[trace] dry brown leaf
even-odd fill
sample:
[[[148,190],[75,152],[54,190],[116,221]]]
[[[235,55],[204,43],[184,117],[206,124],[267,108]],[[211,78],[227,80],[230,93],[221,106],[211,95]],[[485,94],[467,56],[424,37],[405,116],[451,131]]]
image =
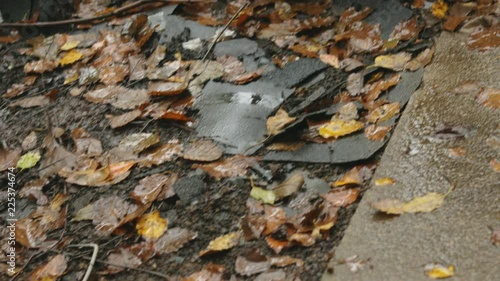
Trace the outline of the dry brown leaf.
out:
[[[270,236],[266,236],[265,240],[268,246],[277,254],[279,254],[282,250],[290,245],[290,242],[286,241],[282,241],[275,239]]]
[[[66,219],[66,209],[62,208],[61,207],[68,198],[62,194],[57,194],[52,200],[49,206],[40,206],[26,217],[17,222],[15,231],[16,235],[16,241],[25,247],[30,248],[40,247],[44,245],[48,233],[52,231],[63,227]]]
[[[384,91],[399,83],[401,76],[399,73],[393,75],[389,78],[386,80],[379,80],[373,83],[365,85],[364,89],[363,87],[364,94],[362,98],[363,102],[368,103],[375,101],[383,91]]]
[[[120,86],[113,85],[99,88],[92,91],[87,92],[84,96],[88,101],[96,103],[107,103],[121,109],[133,109],[139,106],[148,102],[150,98],[146,90],[142,89],[130,89]]]
[[[143,55],[141,54],[137,54],[139,55],[129,56],[128,58],[129,66],[128,64],[129,70],[129,80],[132,81],[136,81],[144,79],[146,76],[146,61]]]
[[[305,142],[298,141],[296,142],[277,142],[273,143],[266,147],[267,150],[276,151],[296,151],[298,150],[305,145]]]
[[[490,159],[489,163],[492,169],[496,172],[500,172],[500,161],[497,160],[493,158],[491,159]]]
[[[239,274],[245,276],[249,276],[269,270],[271,268],[271,264],[266,257],[255,251],[249,253],[245,256],[237,256],[235,263],[235,271]]]
[[[491,88],[484,88],[478,95],[476,99],[478,103],[484,106],[495,109],[500,109],[500,91],[499,89]]]
[[[26,151],[34,149],[36,147],[38,140],[37,135],[35,131],[32,131],[23,139],[21,147],[22,147],[24,151]]]
[[[106,270],[99,272],[99,273],[104,275],[111,274],[115,274],[122,271],[127,268],[136,268],[156,255],[152,242],[145,241],[140,243],[121,247],[117,249],[110,253],[106,260],[109,264],[120,265],[118,266],[109,265]]]
[[[41,73],[48,72],[53,70],[57,67],[57,63],[53,61],[49,60],[45,60],[41,59],[43,60],[33,61],[29,62],[25,64],[24,68],[24,72],[29,73]]]
[[[433,57],[435,50],[434,46],[426,49],[420,53],[412,60],[407,63],[405,67],[406,70],[414,71],[429,64],[431,61]]]
[[[233,177],[238,177],[245,176],[248,168],[257,164],[257,158],[253,157],[249,157],[241,155],[237,155],[230,158],[223,159],[213,163],[207,164],[195,164],[191,167],[201,169],[208,173],[209,175],[217,180],[224,178]]]
[[[341,189],[339,190],[335,189],[326,194],[321,196],[327,201],[330,202],[332,206],[337,207],[345,207],[355,202],[357,199],[360,193],[360,189],[358,188],[353,188],[349,189]]]
[[[176,227],[167,230],[159,239],[154,242],[154,246],[155,250],[158,254],[167,254],[175,252],[184,246],[188,242],[196,238],[198,233],[185,229],[180,228]]]
[[[152,146],[159,142],[159,135],[156,133],[134,133],[123,138],[119,143],[118,148],[125,151],[130,151],[134,153],[139,153]]]
[[[334,67],[335,68],[340,68],[340,63],[338,57],[335,55],[325,54],[321,54],[319,57],[320,60],[326,64],[327,64]]]
[[[37,205],[46,205],[50,202],[49,201],[48,197],[43,193],[43,187],[49,183],[49,180],[45,178],[42,178],[30,181],[23,186],[23,187],[19,192],[19,196],[22,198],[27,198],[32,200],[36,200]]]
[[[172,187],[173,184],[172,179],[176,177],[175,175],[170,176],[161,174],[155,174],[144,178],[139,181],[139,183],[130,194],[130,198],[141,204],[146,204],[150,203],[154,201],[158,198],[161,193],[166,193],[161,199],[165,199],[175,195],[175,193]]]
[[[223,281],[223,275],[226,270],[223,266],[215,264],[207,264],[201,271],[194,273],[187,277],[181,280],[184,281],[200,281],[204,280],[209,281]]]
[[[415,37],[420,33],[421,29],[420,25],[419,27],[415,17],[412,18],[408,20],[405,20],[397,24],[389,37],[388,41],[398,40],[399,41],[405,41],[410,40]]]
[[[50,99],[44,95],[40,95],[40,96],[29,97],[18,100],[10,104],[11,107],[15,107],[18,106],[24,108],[30,108],[35,107],[46,106],[50,104]]]
[[[468,42],[468,47],[472,49],[477,49],[480,51],[487,51],[492,50],[500,46],[500,23],[496,23],[496,24],[490,27],[484,28],[479,28],[474,32],[470,34]]]
[[[117,128],[122,127],[126,125],[140,117],[142,115],[142,111],[138,109],[136,109],[117,116],[113,116],[110,121],[110,127],[113,128]]]
[[[184,152],[183,157],[185,159],[193,161],[209,162],[214,161],[222,157],[223,152],[219,145],[213,141],[209,139],[198,139],[187,147]]]
[[[204,250],[200,251],[199,255],[200,257],[205,255],[230,249],[238,245],[240,241],[241,236],[241,232],[237,231],[236,232],[232,232],[218,237],[210,242],[209,244]]]
[[[24,84],[20,84],[16,83],[17,84],[12,84],[10,88],[4,93],[3,97],[6,98],[10,98],[18,96],[24,93],[27,88],[28,87]]]
[[[48,281],[57,280],[66,273],[67,266],[67,262],[66,257],[62,254],[58,254],[50,259],[49,262],[36,268],[29,276],[29,280],[36,281]]]
[[[187,89],[187,85],[185,83],[171,82],[150,82],[148,85],[148,93],[152,96],[173,96],[178,95],[182,93]]]
[[[118,64],[110,66],[106,66],[100,69],[99,74],[99,79],[103,84],[108,85],[115,85],[123,81],[125,77],[129,75],[129,68],[127,65],[123,64]]]
[[[6,149],[0,149],[0,171],[4,171],[8,169],[16,166],[16,164],[21,156],[21,149],[8,150]]]
[[[183,155],[183,145],[179,143],[179,139],[173,139],[167,143],[159,146],[159,147],[143,156],[139,160],[139,167],[150,167],[154,165],[159,165],[166,162],[174,160]]]
[[[278,134],[281,133],[284,128],[288,125],[294,122],[297,119],[294,117],[290,117],[286,111],[282,109],[279,109],[274,116],[269,117],[266,122],[266,126],[268,134],[268,135],[273,136]]]

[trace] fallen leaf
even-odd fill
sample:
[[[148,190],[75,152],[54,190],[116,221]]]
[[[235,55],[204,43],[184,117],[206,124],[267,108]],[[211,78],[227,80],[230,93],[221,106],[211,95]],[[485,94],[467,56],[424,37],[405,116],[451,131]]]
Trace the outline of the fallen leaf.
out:
[[[370,179],[372,175],[372,168],[365,166],[356,166],[343,175],[340,179],[334,182],[333,185],[335,187],[339,187],[349,185],[360,185],[366,180]]]
[[[371,124],[365,128],[364,132],[367,139],[373,141],[383,141],[390,130],[392,128],[388,126],[380,126],[375,124]]]
[[[375,58],[375,62],[374,63],[371,67],[380,67],[397,71],[401,71],[405,69],[406,65],[411,59],[411,53],[402,52],[392,55],[382,55]]]
[[[137,133],[126,136],[119,143],[118,148],[122,150],[126,150],[130,151],[134,153],[139,153],[149,147],[153,146],[159,142],[159,135],[155,133],[156,134],[150,133]]]
[[[52,231],[63,227],[66,219],[66,209],[61,207],[68,199],[68,197],[62,194],[57,194],[52,200],[49,206],[40,206],[26,217],[17,222],[15,231],[16,235],[16,241],[28,248],[44,247],[45,240],[47,239],[47,234]]]
[[[294,122],[297,119],[294,117],[289,117],[288,113],[284,110],[283,109],[279,109],[274,116],[269,117],[266,122],[266,126],[268,134],[268,135],[273,136],[278,134],[281,133],[284,128],[288,125]]]
[[[117,128],[122,127],[126,125],[140,117],[142,115],[142,111],[138,109],[136,109],[117,116],[113,116],[110,121],[110,127],[113,128]]]
[[[71,64],[77,61],[82,59],[83,55],[82,53],[77,50],[73,49],[66,53],[62,58],[59,63],[64,66],[65,65]]]
[[[187,85],[183,83],[173,82],[150,82],[148,85],[148,93],[152,96],[173,96],[178,95],[182,93],[187,89]]]
[[[500,172],[500,161],[497,160],[492,158],[493,159],[490,159],[489,163],[492,169],[496,172]]]
[[[38,162],[41,158],[41,156],[39,152],[37,151],[31,151],[21,156],[16,165],[17,168],[24,169],[28,169],[34,167]]]
[[[16,84],[12,84],[10,88],[4,93],[3,97],[6,98],[10,98],[18,96],[24,93],[27,88],[28,87],[24,84],[14,83]]]
[[[371,123],[379,123],[388,120],[400,112],[400,106],[399,102],[395,102],[395,103],[384,104],[384,105],[378,107],[373,110],[372,109],[366,117],[366,120]]]
[[[47,97],[43,95],[38,95],[40,96],[36,96],[24,98],[16,101],[10,104],[11,107],[15,107],[18,106],[24,108],[29,108],[42,106],[46,106],[50,104],[50,99]]]
[[[115,274],[122,271],[127,268],[137,268],[145,262],[155,256],[155,252],[152,244],[148,241],[135,244],[121,247],[117,249],[110,253],[106,259],[107,262],[114,265],[109,265],[104,271],[98,272],[104,275],[111,274]],[[112,266],[117,265],[119,266]]]
[[[346,88],[350,95],[352,96],[356,96],[360,94],[363,87],[364,82],[364,78],[361,72],[357,72],[359,73],[353,73],[348,76],[346,84]]]
[[[0,171],[4,171],[15,166],[21,156],[21,149],[8,150],[4,149],[0,149]]]
[[[353,120],[347,121],[336,119],[334,116],[331,121],[327,124],[320,127],[319,130],[319,135],[324,138],[336,138],[350,134],[360,130],[364,127],[363,123],[358,121]]]
[[[500,91],[499,89],[491,88],[484,88],[478,95],[476,99],[478,103],[489,108],[500,109]]]
[[[500,23],[497,23],[489,27],[478,28],[470,34],[467,44],[470,49],[477,49],[482,52],[492,50],[500,46],[500,35],[499,37],[500,29]]]
[[[181,248],[187,243],[197,237],[197,233],[186,229],[178,228],[180,227],[176,227],[167,230],[161,237],[154,242],[154,247],[156,252],[160,254],[167,254],[175,252]]]
[[[345,207],[355,202],[357,199],[360,193],[360,189],[358,188],[352,188],[348,189],[343,189],[337,190],[335,189],[321,196],[327,201],[330,202],[332,206],[337,207]]]
[[[448,10],[448,6],[443,0],[439,0],[435,2],[434,2],[432,6],[431,7],[431,11],[434,16],[438,18],[444,18]]]
[[[410,40],[415,37],[420,33],[421,29],[421,27],[419,26],[415,17],[412,18],[408,20],[404,20],[396,25],[393,30],[389,37],[388,41],[392,41],[394,40],[401,41],[405,41]]]
[[[129,75],[129,69],[127,65],[123,64],[115,64],[117,65],[106,66],[100,69],[98,76],[100,81],[104,84],[107,85],[115,85],[123,81],[125,77]]]
[[[134,109],[139,106],[148,102],[150,98],[146,90],[142,89],[129,89],[122,86],[116,85],[109,85],[111,86],[101,87],[91,91],[87,92],[84,96],[88,101],[96,103],[107,103],[112,105],[117,108],[122,109]]]
[[[167,219],[161,217],[159,211],[156,211],[149,213],[140,216],[136,225],[137,232],[141,237],[147,241],[156,240],[166,232],[167,228],[167,223],[168,223]]]
[[[38,139],[37,140],[37,135],[35,131],[32,131],[23,139],[21,147],[22,147],[24,151],[30,150],[36,147]]]
[[[303,147],[305,144],[305,142],[301,141],[297,141],[295,142],[277,142],[273,143],[266,147],[267,150],[276,151],[296,151]]]
[[[159,165],[166,162],[175,160],[178,157],[183,155],[183,145],[179,143],[179,139],[174,139],[165,144],[160,145],[159,147],[143,156],[139,160],[139,167],[150,167],[154,165]]]
[[[79,45],[80,41],[76,40],[72,41],[66,41],[60,48],[61,51],[68,51],[75,48]]]
[[[213,141],[209,139],[199,139],[189,145],[184,151],[183,158],[188,160],[195,161],[209,162],[214,161],[222,157],[223,152],[219,145]]]
[[[270,236],[266,236],[265,240],[268,246],[277,254],[279,254],[282,250],[290,245],[290,242],[286,241],[282,241],[275,239]]]
[[[382,186],[393,185],[396,181],[394,179],[389,177],[384,177],[386,178],[380,178],[375,180],[375,182],[374,182],[376,186]]]
[[[416,56],[414,59],[410,61],[405,65],[405,69],[407,70],[414,71],[429,64],[431,61],[433,57],[435,50],[434,46],[430,48],[427,48]]]
[[[49,60],[41,59],[42,60],[33,61],[26,63],[24,67],[24,72],[29,73],[41,73],[48,72],[53,70],[57,67],[57,63],[53,61]]]
[[[320,60],[326,64],[327,64],[334,67],[335,68],[340,68],[340,65],[338,57],[335,55],[325,54],[321,54],[319,57]]]
[[[425,274],[429,277],[433,279],[442,279],[452,277],[454,274],[454,267],[453,265],[449,265],[448,267],[438,264],[429,264],[425,266]]]
[[[433,192],[427,193],[425,196],[417,197],[408,202],[402,202],[398,200],[392,199],[387,199],[372,203],[372,207],[382,212],[389,214],[417,213],[420,212],[430,212],[440,207],[443,203],[446,196],[453,190],[453,185],[446,194],[444,194]]]
[[[300,173],[294,173],[286,180],[282,183],[278,185],[271,190],[266,190],[255,186],[251,180],[252,189],[250,195],[250,196],[265,203],[270,204],[274,204],[276,201],[289,196],[296,192],[301,188],[304,183],[304,176]]]
[[[67,261],[66,257],[62,254],[57,255],[52,257],[49,262],[36,268],[29,276],[29,280],[36,281],[53,281],[57,280],[66,273],[67,267]]]
[[[32,180],[25,184],[21,190],[19,192],[19,196],[22,198],[27,198],[32,200],[36,200],[37,205],[46,205],[50,202],[49,201],[48,197],[43,193],[43,187],[49,183],[49,180],[45,178],[39,178],[41,179]]]
[[[193,164],[192,168],[196,169],[198,168],[203,170],[209,174],[209,175],[217,180],[224,178],[237,177],[246,176],[248,168],[257,164],[258,159],[254,157],[249,157],[241,155],[235,155],[235,156],[217,161],[209,164]]]
[[[223,266],[214,264],[207,264],[201,271],[194,273],[187,277],[182,279],[182,281],[222,281],[223,279],[223,275],[226,269]]]
[[[491,236],[490,240],[493,245],[498,246],[500,245],[500,228],[495,228],[497,229],[491,229]]]
[[[172,178],[175,178],[175,175],[170,176],[161,174],[155,174],[146,177],[140,180],[139,183],[130,194],[130,198],[141,204],[147,204],[152,202],[158,198],[160,194],[164,192],[165,194],[162,199],[165,199],[174,195],[175,193],[172,187]]]
[[[212,240],[209,244],[204,250],[200,251],[199,255],[200,257],[205,255],[230,249],[238,245],[241,237],[241,233],[238,231],[236,232],[232,232],[216,238],[216,239]]]
[[[465,156],[467,152],[466,148],[460,147],[453,147],[455,148],[450,148],[448,149],[448,153],[450,157],[461,157]]]

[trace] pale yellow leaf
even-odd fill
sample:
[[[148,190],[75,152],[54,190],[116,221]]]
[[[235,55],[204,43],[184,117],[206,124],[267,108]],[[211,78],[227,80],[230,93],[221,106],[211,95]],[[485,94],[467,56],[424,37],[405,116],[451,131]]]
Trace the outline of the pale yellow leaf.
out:
[[[167,219],[161,217],[159,211],[155,211],[150,213],[145,214],[140,217],[136,225],[137,233],[142,236],[146,240],[148,241],[157,239],[164,234],[167,229],[167,223],[168,223]]]
[[[387,177],[385,178],[380,178],[376,180],[375,181],[375,185],[378,186],[382,186],[391,185],[395,183],[395,180],[393,178]]]
[[[449,265],[448,267],[438,264],[431,264],[426,266],[426,272],[425,272],[427,276],[433,279],[441,279],[448,278],[454,275],[454,267],[453,265]]]
[[[83,57],[83,54],[77,50],[75,50],[73,49],[65,54],[63,58],[60,60],[60,64],[64,66],[65,65],[71,64],[79,60]]]
[[[226,250],[234,247],[239,244],[240,236],[241,238],[241,233],[238,231],[234,232],[232,232],[222,236],[218,237],[210,242],[206,249],[200,251],[199,255],[202,256],[211,253]]]
[[[75,48],[79,45],[80,41],[76,40],[77,41],[68,41],[60,47],[60,50],[63,51],[67,51]]]

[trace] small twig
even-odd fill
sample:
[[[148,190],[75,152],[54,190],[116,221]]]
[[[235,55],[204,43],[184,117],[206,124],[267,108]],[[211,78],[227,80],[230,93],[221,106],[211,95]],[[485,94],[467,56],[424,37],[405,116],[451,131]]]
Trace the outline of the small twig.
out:
[[[202,62],[206,62],[205,61],[214,48],[216,44],[222,35],[227,29],[230,25],[239,15],[242,11],[244,9],[250,4],[248,3],[246,3],[238,10],[226,24],[216,37],[205,54],[202,60]]]
[[[157,3],[162,3],[166,4],[172,2],[189,2],[187,1],[178,1],[156,0],[141,0],[124,6],[117,9],[107,14],[102,15],[88,18],[79,18],[48,22],[22,23],[1,23],[0,28],[9,28],[32,27],[47,27],[64,25],[75,24],[89,23],[94,21],[103,20],[123,13],[134,8],[136,8],[146,4]]]
[[[109,262],[102,260],[96,259],[95,262],[112,266],[123,268],[129,270],[131,270],[145,273],[156,276],[164,278],[168,280],[172,279],[171,278],[171,276],[166,275],[159,272],[148,270],[146,269],[134,268],[122,265]],[[87,260],[91,260],[91,258],[87,257],[80,257],[83,259]]]
[[[91,258],[90,259],[89,265],[85,274],[81,281],[87,281],[89,278],[94,265],[97,258],[97,254],[99,249],[98,245],[94,243],[90,243],[92,244],[80,244],[70,245],[67,247],[79,247],[77,248],[86,247],[92,247],[94,250]],[[81,257],[84,258],[86,257]]]

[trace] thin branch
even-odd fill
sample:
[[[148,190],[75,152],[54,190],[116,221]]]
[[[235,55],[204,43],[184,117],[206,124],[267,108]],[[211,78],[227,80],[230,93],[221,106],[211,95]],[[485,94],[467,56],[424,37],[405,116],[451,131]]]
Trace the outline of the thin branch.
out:
[[[96,260],[99,248],[97,244],[93,243],[89,244],[80,244],[70,245],[67,247],[79,247],[77,248],[86,247],[91,247],[94,249],[93,252],[92,256],[90,260],[89,265],[85,274],[81,281],[87,281],[89,278]]]
[[[146,269],[134,268],[123,265],[113,263],[102,260],[96,259],[95,262],[108,265],[122,268],[129,270],[141,272],[160,277],[170,280],[171,278],[171,276],[166,275],[159,272],[148,270]],[[83,259],[87,260],[91,260],[91,258],[89,257],[80,257]]]
[[[215,39],[212,43],[207,51],[204,56],[202,60],[202,62],[206,62],[205,61],[214,48],[216,44],[222,35],[227,29],[230,25],[239,15],[242,11],[244,9],[250,4],[248,2],[241,7],[239,9],[226,24],[223,28],[219,33]]]

